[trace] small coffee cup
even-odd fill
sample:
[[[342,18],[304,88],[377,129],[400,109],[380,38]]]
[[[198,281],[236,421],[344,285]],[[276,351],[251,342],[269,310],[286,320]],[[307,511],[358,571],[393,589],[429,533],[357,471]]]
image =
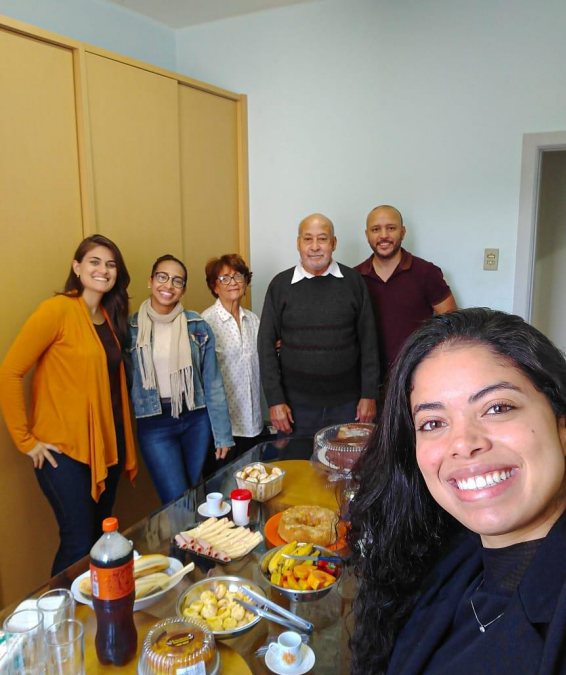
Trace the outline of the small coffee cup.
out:
[[[221,515],[222,511],[224,507],[223,497],[222,493],[216,492],[211,493],[206,496],[207,503],[207,508],[208,514],[212,516],[216,516]]]
[[[269,650],[275,658],[278,667],[283,671],[291,671],[295,669],[300,665],[302,658],[301,652],[302,644],[302,640],[300,634],[293,631],[285,631],[278,638],[277,643],[270,643]]]

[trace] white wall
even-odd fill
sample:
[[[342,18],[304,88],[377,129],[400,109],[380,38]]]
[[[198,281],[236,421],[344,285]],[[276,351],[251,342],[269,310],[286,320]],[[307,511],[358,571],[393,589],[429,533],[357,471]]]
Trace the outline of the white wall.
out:
[[[174,31],[163,25],[147,18],[101,0],[0,0],[0,14],[94,45],[171,70],[176,70],[176,59]]]
[[[532,323],[550,338],[561,350],[566,350],[566,313],[564,312],[566,292],[566,151],[544,152],[542,158],[535,266],[535,276],[533,294],[533,306]]]
[[[376,203],[393,203],[403,211],[408,229],[407,248],[441,266],[461,306],[486,305],[511,311],[518,212],[522,133],[566,129],[566,4],[561,0],[368,0],[324,0],[177,31],[178,71],[249,95],[251,235],[256,311],[260,311],[266,286],[274,273],[295,263],[295,227],[302,216],[320,210],[334,220],[340,240],[336,258],[353,265],[369,255],[363,233],[365,215]],[[482,272],[483,248],[500,248],[499,272]]]

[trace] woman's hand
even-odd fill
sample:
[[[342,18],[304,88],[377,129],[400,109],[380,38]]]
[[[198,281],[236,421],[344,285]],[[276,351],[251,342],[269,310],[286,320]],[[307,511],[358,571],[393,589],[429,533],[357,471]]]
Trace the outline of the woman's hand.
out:
[[[228,453],[231,449],[231,447],[219,447],[221,448],[216,448],[216,451],[215,456],[217,460],[224,459],[227,455]]]
[[[46,459],[55,469],[58,465],[50,451],[60,454],[63,452],[57,448],[57,447],[51,444],[39,441],[35,447],[26,454],[32,459],[35,468],[41,470]]]

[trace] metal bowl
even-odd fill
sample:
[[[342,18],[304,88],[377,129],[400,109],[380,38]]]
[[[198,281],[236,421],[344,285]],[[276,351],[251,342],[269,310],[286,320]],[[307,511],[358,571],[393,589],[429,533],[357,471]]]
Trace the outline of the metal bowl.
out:
[[[274,552],[278,551],[285,546],[279,546],[265,553],[259,561],[260,573],[263,579],[274,589],[293,602],[304,602],[317,600],[327,595],[336,585],[339,581],[339,579],[330,586],[316,590],[295,590],[282,587],[272,583],[269,572],[262,572],[263,561]],[[313,548],[320,551],[322,556],[337,556],[336,552],[321,546],[315,545]],[[298,545],[302,545],[300,542]]]
[[[247,579],[235,576],[214,576],[202,580],[192,585],[178,598],[177,607],[177,615],[183,618],[183,607],[190,604],[195,601],[200,599],[201,593],[208,590],[214,592],[216,588],[220,583],[224,583],[227,587],[229,591],[236,592],[241,585],[247,585],[254,591],[265,598],[265,593],[261,587]],[[215,638],[222,640],[237,637],[247,632],[257,624],[262,618],[258,616],[244,626],[230,630],[217,631],[213,631]]]

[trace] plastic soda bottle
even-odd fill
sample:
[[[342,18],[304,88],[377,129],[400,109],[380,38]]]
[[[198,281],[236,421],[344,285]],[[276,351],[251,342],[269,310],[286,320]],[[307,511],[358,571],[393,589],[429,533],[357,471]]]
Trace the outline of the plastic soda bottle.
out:
[[[95,641],[96,653],[101,664],[120,666],[125,665],[135,656],[137,649],[137,632],[133,618],[133,608],[135,597],[133,566],[133,549],[131,543],[118,532],[118,519],[108,518],[103,521],[103,535],[94,545],[90,553],[90,568],[93,604],[97,619],[97,629]]]

